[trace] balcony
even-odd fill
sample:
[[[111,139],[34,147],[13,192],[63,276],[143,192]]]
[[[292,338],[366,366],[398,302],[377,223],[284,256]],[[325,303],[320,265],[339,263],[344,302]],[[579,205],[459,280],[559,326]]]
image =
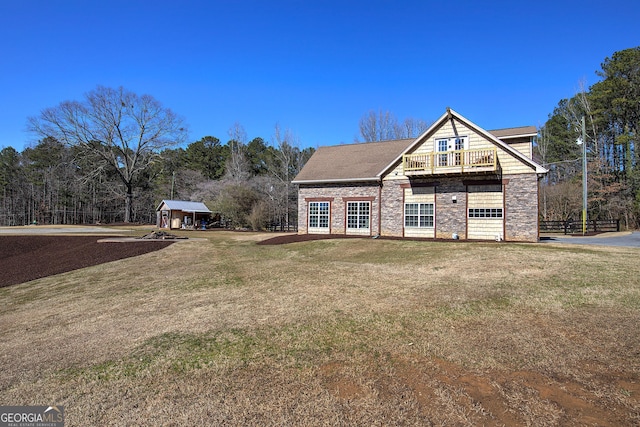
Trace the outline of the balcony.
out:
[[[488,148],[486,149],[464,150],[403,155],[403,173],[407,176],[435,175],[448,174],[494,173],[498,171],[497,148]]]

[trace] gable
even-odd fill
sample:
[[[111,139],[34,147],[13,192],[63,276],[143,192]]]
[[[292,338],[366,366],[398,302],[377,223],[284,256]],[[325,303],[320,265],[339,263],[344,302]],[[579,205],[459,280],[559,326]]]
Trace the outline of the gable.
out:
[[[431,153],[437,151],[439,142],[453,138],[461,139],[464,143],[464,150],[493,149],[496,145],[495,141],[457,118],[444,121],[439,128],[435,129],[433,133],[423,140],[411,153]],[[525,173],[535,171],[535,166],[531,164],[527,164],[514,157],[512,151],[506,151],[504,146],[498,146],[497,155],[500,164],[504,173]]]
[[[416,148],[404,154],[430,153],[438,150],[437,146],[439,141],[452,138],[462,138],[466,141],[464,149],[474,149],[491,148],[495,145],[485,137],[475,131],[474,129],[470,128],[463,123],[456,120],[448,120],[444,122],[427,137],[426,136]]]
[[[401,164],[402,156],[406,154],[421,154],[432,153],[438,150],[437,141],[447,138],[465,138],[465,150],[483,149],[496,147],[498,159],[504,173],[536,173],[543,174],[548,171],[532,159],[492,134],[448,108],[446,112],[426,131],[421,135],[402,153],[385,168],[383,175],[399,176],[402,168]],[[532,131],[534,127],[524,127],[492,131],[500,134],[505,138],[521,138]]]

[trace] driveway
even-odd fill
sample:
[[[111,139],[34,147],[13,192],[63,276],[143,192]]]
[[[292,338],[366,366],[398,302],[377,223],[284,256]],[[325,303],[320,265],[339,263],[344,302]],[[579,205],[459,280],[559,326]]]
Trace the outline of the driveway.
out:
[[[543,243],[557,243],[578,244],[595,245],[612,246],[635,247],[640,248],[640,232],[635,231],[633,232],[625,232],[605,233],[593,236],[573,236],[561,234],[546,234],[542,236],[540,242]]]

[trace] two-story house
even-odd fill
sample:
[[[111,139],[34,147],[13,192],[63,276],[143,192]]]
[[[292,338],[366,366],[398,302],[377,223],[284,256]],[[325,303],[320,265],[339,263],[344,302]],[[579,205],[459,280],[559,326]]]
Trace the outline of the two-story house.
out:
[[[482,239],[518,241],[537,241],[539,236],[538,221],[538,180],[548,171],[532,159],[533,139],[537,134],[535,126],[486,131],[451,109],[447,110],[426,132],[414,139],[320,147],[292,182],[299,185],[298,210],[298,229],[300,234],[317,233],[456,239]]]

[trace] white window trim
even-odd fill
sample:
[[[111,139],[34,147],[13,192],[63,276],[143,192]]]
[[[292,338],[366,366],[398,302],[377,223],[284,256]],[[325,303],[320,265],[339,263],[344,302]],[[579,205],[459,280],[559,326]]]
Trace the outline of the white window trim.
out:
[[[435,138],[434,145],[434,151],[441,153],[445,151],[440,151],[440,142],[446,141],[447,145],[447,151],[458,151],[462,149],[467,151],[469,148],[469,137],[465,135],[466,136],[456,136]],[[457,150],[455,149],[456,144],[456,140],[462,140],[462,148]],[[452,149],[448,149],[450,144],[452,145]]]
[[[408,229],[433,229],[435,226],[435,204],[431,202],[405,202],[404,207],[404,227]],[[418,225],[407,225],[407,205],[418,205],[418,211],[417,215],[418,219]],[[426,206],[431,205],[431,214],[421,214],[421,210],[422,206]],[[431,225],[421,225],[421,220],[422,216],[426,218],[431,217]],[[410,216],[416,216],[415,214]]]
[[[331,203],[328,201],[311,201],[308,205],[308,226],[309,230],[313,230],[324,231],[328,230],[330,226],[330,221]],[[324,204],[327,206],[327,211],[326,215],[320,213],[320,206]],[[321,218],[326,216],[327,221],[326,222],[327,226],[321,226]],[[318,214],[312,214],[312,205],[317,205]],[[317,218],[317,226],[312,226],[312,216]]]
[[[348,201],[346,207],[346,230],[353,230],[366,231],[370,230],[371,222],[371,201]],[[349,213],[349,204],[357,204],[357,212],[355,215]],[[357,221],[356,227],[350,226],[349,221],[349,216],[355,216]],[[361,213],[360,210],[361,205],[367,205],[367,211],[366,215]],[[366,217],[367,221],[367,226],[365,227],[361,226],[361,218],[363,218]]]

